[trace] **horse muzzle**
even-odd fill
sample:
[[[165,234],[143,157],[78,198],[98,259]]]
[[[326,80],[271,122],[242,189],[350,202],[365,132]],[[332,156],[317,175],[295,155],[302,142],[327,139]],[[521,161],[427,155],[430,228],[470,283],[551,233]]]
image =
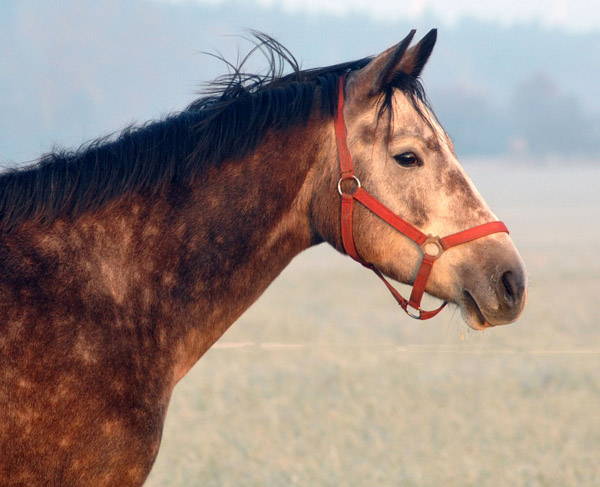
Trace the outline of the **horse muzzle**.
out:
[[[462,295],[455,300],[461,309],[464,321],[472,328],[479,329],[512,323],[520,317],[525,307],[527,299],[527,275],[525,267],[521,259],[515,251],[509,253],[511,258],[500,259],[496,256],[490,260],[488,265],[476,266],[472,262],[462,270]]]

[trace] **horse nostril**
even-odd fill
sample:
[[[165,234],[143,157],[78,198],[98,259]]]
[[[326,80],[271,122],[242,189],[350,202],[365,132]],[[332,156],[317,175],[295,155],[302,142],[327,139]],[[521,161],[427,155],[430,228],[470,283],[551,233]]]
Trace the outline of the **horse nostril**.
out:
[[[519,299],[519,295],[522,294],[522,290],[523,286],[518,283],[513,272],[511,271],[506,271],[501,277],[501,281],[503,289],[506,302],[510,307],[514,306]]]

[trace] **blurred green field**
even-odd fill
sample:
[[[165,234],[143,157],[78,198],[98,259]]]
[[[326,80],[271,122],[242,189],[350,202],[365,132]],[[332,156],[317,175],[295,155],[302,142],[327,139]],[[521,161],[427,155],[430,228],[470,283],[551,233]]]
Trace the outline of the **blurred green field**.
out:
[[[475,486],[479,487],[600,486],[600,328],[596,316],[600,311],[600,167],[572,164],[536,166],[472,161],[464,165],[491,206],[508,225],[530,273],[529,304],[522,319],[515,324],[483,332],[468,331],[456,310],[447,311],[425,324],[406,318],[375,276],[323,245],[298,256],[262,297],[201,360],[176,389],[167,419],[162,447],[147,486],[407,486]]]

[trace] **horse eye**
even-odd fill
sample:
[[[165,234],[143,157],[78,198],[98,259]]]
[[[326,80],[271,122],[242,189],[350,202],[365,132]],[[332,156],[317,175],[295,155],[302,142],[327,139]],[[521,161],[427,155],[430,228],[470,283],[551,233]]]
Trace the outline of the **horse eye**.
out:
[[[394,158],[398,164],[404,167],[411,167],[419,165],[419,161],[417,157],[414,153],[410,152],[406,152],[401,154],[395,155]]]

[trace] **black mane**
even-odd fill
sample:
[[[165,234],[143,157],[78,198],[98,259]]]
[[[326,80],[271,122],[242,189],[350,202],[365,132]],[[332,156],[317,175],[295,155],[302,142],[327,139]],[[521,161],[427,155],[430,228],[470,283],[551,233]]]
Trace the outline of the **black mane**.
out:
[[[42,156],[38,162],[22,169],[11,169],[0,175],[0,233],[7,233],[26,220],[47,224],[62,216],[75,217],[86,211],[96,208],[117,197],[139,193],[155,194],[162,191],[175,181],[183,181],[200,176],[207,166],[218,164],[225,160],[243,157],[254,149],[269,129],[283,130],[307,122],[317,95],[321,114],[332,118],[337,108],[337,81],[342,74],[362,68],[369,62],[370,58],[314,69],[302,70],[293,55],[283,46],[265,34],[253,33],[254,49],[236,66],[221,58],[230,68],[231,72],[207,85],[204,96],[195,101],[182,112],[139,127],[128,127],[116,138],[104,137],[87,144],[75,151],[59,151]],[[394,85],[408,93],[412,100],[425,100],[423,89],[418,80],[407,76],[395,79]],[[262,52],[268,62],[268,72],[263,75],[245,73],[243,69],[250,55],[256,51]],[[385,95],[382,107],[389,105],[391,97]],[[283,75],[290,68],[292,73]]]

